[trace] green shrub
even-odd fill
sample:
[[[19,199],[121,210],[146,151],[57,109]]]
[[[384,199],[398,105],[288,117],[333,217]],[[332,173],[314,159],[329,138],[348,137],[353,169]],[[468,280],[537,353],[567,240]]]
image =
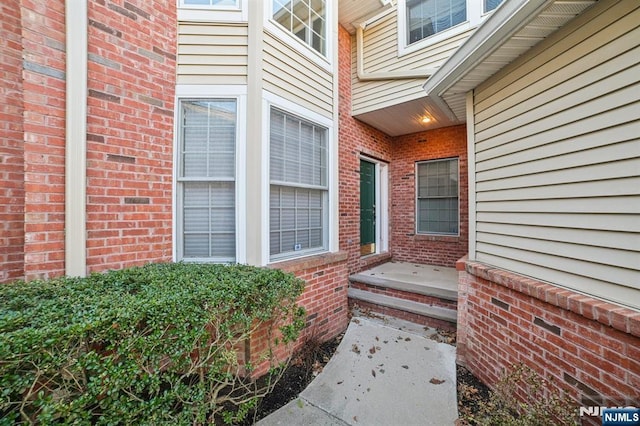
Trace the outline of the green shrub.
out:
[[[221,419],[231,422],[242,418],[266,389],[255,389],[247,374],[253,367],[244,357],[244,342],[258,327],[268,327],[270,336],[280,335],[281,343],[271,338],[264,353],[258,355],[278,371],[272,351],[273,344],[293,342],[304,325],[304,310],[295,303],[303,288],[303,281],[281,271],[238,265],[220,265],[172,263],[149,265],[80,278],[61,278],[45,281],[21,282],[0,286],[0,423],[9,424],[21,423],[128,424],[202,424]]]

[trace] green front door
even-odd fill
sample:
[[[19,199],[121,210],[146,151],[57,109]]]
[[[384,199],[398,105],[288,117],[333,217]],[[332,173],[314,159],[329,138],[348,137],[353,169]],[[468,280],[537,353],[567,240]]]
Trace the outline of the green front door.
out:
[[[360,234],[361,254],[364,255],[370,254],[375,252],[375,243],[376,239],[375,230],[376,225],[375,206],[375,164],[361,159],[360,164]]]

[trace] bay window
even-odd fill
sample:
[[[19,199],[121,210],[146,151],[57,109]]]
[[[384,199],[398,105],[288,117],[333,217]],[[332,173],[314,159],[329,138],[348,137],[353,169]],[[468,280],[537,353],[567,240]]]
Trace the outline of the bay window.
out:
[[[328,248],[328,216],[327,212],[328,198],[328,129],[274,107],[270,108],[270,205],[270,254],[272,258],[284,257],[301,253],[323,250]]]

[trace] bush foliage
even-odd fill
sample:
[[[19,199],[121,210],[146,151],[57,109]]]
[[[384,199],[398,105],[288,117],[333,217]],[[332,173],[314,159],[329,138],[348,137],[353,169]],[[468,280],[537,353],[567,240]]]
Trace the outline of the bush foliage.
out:
[[[281,271],[238,265],[220,265],[172,263],[149,265],[80,278],[59,278],[46,281],[20,282],[0,287],[0,424],[24,423],[123,424],[201,424],[224,420],[229,423],[242,418],[266,389],[255,389],[247,374],[253,367],[244,357],[244,343],[258,327],[267,327],[271,336],[268,348],[259,357],[277,369],[271,348],[275,344],[292,342],[304,326],[304,310],[295,303],[303,288],[303,281]]]
[[[459,424],[464,425],[493,426],[576,426],[580,424],[578,416],[578,408],[574,400],[565,392],[558,389],[528,366],[522,363],[512,365],[502,376],[491,393],[488,401],[480,403],[477,412],[473,413],[468,411],[461,412]]]

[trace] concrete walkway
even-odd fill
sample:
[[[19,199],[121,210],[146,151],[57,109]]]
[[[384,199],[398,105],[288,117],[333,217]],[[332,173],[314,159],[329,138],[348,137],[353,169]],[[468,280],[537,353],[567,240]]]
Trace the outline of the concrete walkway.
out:
[[[455,347],[428,338],[436,331],[409,322],[393,319],[374,319],[366,317],[354,317],[351,322],[335,354],[322,371],[298,398],[257,423],[261,426],[284,425],[378,425],[385,426],[402,425],[453,425],[457,416]]]

